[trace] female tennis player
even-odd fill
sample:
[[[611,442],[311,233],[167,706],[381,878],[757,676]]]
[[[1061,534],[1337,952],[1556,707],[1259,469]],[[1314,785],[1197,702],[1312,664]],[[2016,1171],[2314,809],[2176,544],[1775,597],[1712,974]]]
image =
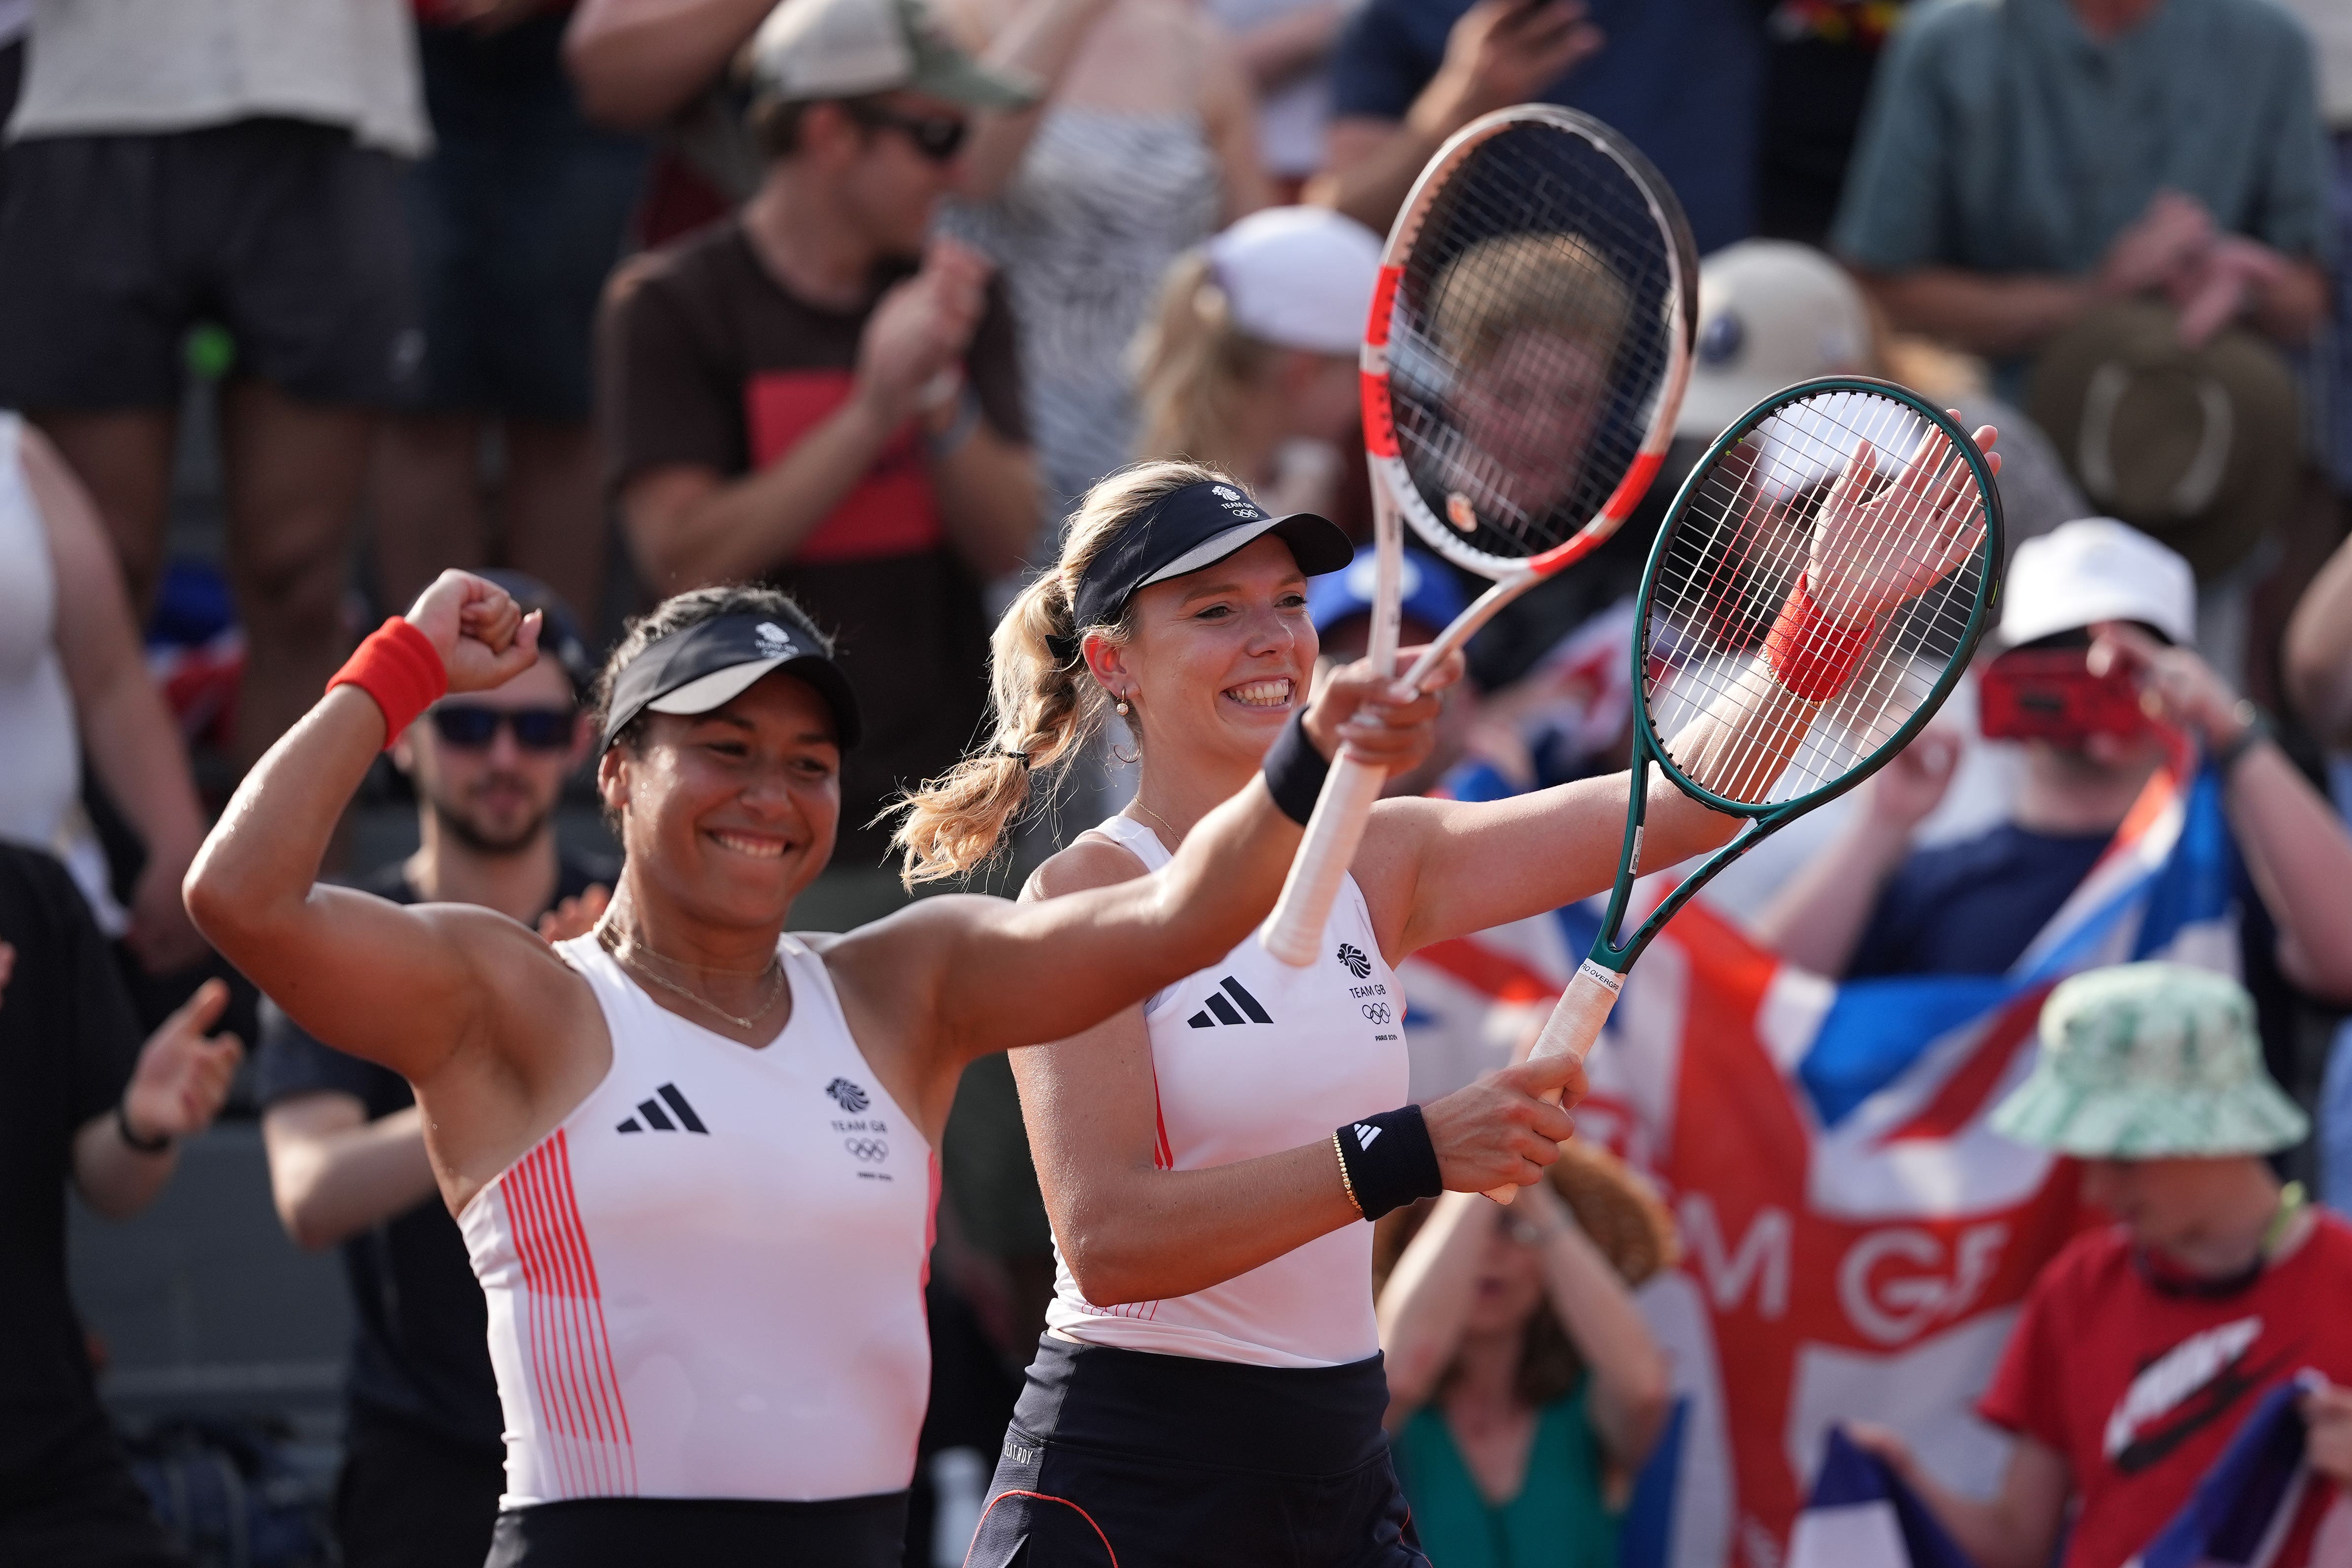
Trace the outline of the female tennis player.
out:
[[[439,695],[492,687],[532,663],[539,627],[494,583],[452,571],[367,641],[316,707],[247,776],[187,881],[191,913],[218,947],[316,1036],[402,1072],[416,1088],[434,1168],[484,1287],[509,1443],[508,1484],[490,1563],[772,1563],[869,1568],[898,1563],[929,1359],[921,1292],[937,1167],[932,1156],[962,1065],[980,1054],[1077,1032],[1234,946],[1270,908],[1329,748],[1342,739],[1397,767],[1423,755],[1437,705],[1363,674],[1324,696],[1272,775],[1213,810],[1162,875],[1049,903],[936,898],[842,937],[782,935],[793,898],[824,869],[837,830],[839,756],[860,728],[855,700],[824,639],[784,595],[758,588],[709,588],[672,598],[630,628],[601,682],[599,787],[628,853],[614,901],[593,933],[552,946],[495,913],[463,905],[403,906],[315,881],[331,829],[376,754]]]
[[[1254,938],[1082,1035],[1013,1057],[1058,1256],[1056,1291],[972,1549],[969,1568],[1160,1568],[1282,1560],[1339,1568],[1423,1563],[1382,1439],[1385,1387],[1370,1281],[1371,1218],[1421,1197],[1533,1183],[1573,1127],[1546,1092],[1581,1092],[1581,1068],[1568,1055],[1508,1069],[1425,1107],[1411,1106],[1397,961],[1422,946],[1550,910],[1610,886],[1619,864],[1628,774],[1486,804],[1401,798],[1379,805],[1308,967],[1277,962]],[[1140,739],[1136,800],[1042,866],[1021,896],[1042,906],[1154,874],[1180,858],[1296,723],[1317,658],[1303,577],[1346,562],[1297,517],[1276,533],[1236,530],[1233,518],[1255,513],[1231,477],[1191,464],[1159,462],[1106,479],[1074,517],[1059,561],[1016,599],[993,636],[995,727],[990,747],[911,797],[898,835],[912,879],[956,875],[984,861],[1024,801],[1070,763],[1114,706]],[[1678,755],[1789,758],[1819,706],[1785,693],[1704,714],[1677,743]],[[1824,525],[1808,569],[1813,598],[1862,624],[1927,585],[1910,559],[1844,559]],[[1660,783],[1649,798],[1644,865],[1665,866],[1728,841],[1737,824]],[[1907,506],[1926,495],[1927,468],[1917,464],[1863,506]]]

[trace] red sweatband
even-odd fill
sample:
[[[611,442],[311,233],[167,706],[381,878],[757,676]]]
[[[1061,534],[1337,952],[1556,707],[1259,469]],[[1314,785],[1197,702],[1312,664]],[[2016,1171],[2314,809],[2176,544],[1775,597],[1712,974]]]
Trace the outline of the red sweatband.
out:
[[[393,616],[368,636],[328,684],[329,692],[344,684],[356,685],[376,703],[385,719],[387,749],[422,713],[447,691],[447,674],[438,653],[426,636],[404,617]]]
[[[1874,622],[1855,626],[1836,619],[1813,600],[1801,573],[1766,638],[1767,662],[1782,687],[1808,702],[1826,702],[1843,690],[1873,640]]]

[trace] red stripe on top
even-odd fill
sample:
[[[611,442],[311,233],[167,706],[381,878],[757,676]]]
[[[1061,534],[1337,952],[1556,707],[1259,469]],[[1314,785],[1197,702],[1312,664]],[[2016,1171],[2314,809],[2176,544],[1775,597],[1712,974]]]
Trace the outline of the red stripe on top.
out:
[[[601,1291],[569,1166],[567,1137],[560,1128],[518,1163],[499,1183],[524,1281],[530,1361],[540,1412],[551,1437],[549,1455],[557,1483],[569,1495],[629,1495],[636,1490],[631,1433],[601,1302]]]

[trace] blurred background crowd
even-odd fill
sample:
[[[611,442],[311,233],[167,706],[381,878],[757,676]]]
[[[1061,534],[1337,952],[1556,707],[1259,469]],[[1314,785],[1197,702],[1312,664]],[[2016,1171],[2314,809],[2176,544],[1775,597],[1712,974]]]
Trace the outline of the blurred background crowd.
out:
[[[1622,768],[1632,730],[1632,594],[1674,488],[1749,403],[1815,375],[1891,376],[1999,429],[2011,579],[2001,628],[1947,716],[1881,777],[1724,875],[1637,973],[1599,1052],[1575,1155],[1531,1204],[1445,1200],[1382,1239],[1397,1457],[1437,1568],[1627,1562],[1774,1568],[1838,1425],[1956,1509],[1993,1492],[2016,1432],[2062,1447],[2010,1336],[2045,1263],[2106,1212],[2162,1240],[2162,1207],[2120,1166],[2004,1140],[1990,1108],[2033,1069],[2041,1000],[2066,975],[2164,956],[2241,981],[2277,1110],[2259,1168],[2280,1210],[2352,1196],[2352,6],[2328,0],[0,0],[0,1562],[161,1563],[147,1516],[202,1563],[478,1563],[499,1487],[499,1425],[476,1289],[403,1082],[302,1035],[207,951],[180,904],[180,878],[241,771],[300,716],[360,636],[446,568],[489,569],[550,619],[541,666],[502,690],[442,704],[393,748],[344,826],[330,872],[400,900],[467,900],[569,932],[598,908],[614,852],[586,783],[585,681],[625,615],[694,585],[751,578],[782,585],[841,640],[868,732],[845,768],[842,844],[794,923],[842,930],[906,898],[873,821],[897,790],[950,765],[982,722],[988,629],[1078,494],[1131,459],[1190,455],[1370,539],[1353,366],[1384,229],[1443,139],[1488,110],[1546,99],[1615,126],[1676,189],[1704,257],[1694,375],[1666,470],[1631,526],[1480,634],[1432,765],[1400,788],[1491,798]],[[959,1563],[1052,1284],[1051,1246],[1009,1071],[973,1068],[950,1122],[929,1306],[937,1364],[908,1563]],[[1580,907],[1420,954],[1406,968],[1417,1101],[1503,1063],[1564,982],[1598,918]],[[1124,797],[1118,747],[1039,817],[995,890]],[[1364,645],[1370,558],[1313,585],[1326,656]],[[1418,554],[1408,566],[1407,641],[1466,602],[1454,569]],[[2352,1299],[2307,1292],[2273,1312],[2352,1322]]]

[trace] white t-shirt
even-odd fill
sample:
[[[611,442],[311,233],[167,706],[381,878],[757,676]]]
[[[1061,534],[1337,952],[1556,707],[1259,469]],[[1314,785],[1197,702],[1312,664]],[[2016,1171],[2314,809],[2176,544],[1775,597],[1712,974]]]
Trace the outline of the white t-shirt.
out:
[[[7,133],[12,141],[47,136],[178,131],[269,115],[348,127],[358,142],[402,155],[420,155],[431,142],[421,95],[414,24],[407,0],[33,0],[33,35],[23,93]]]

